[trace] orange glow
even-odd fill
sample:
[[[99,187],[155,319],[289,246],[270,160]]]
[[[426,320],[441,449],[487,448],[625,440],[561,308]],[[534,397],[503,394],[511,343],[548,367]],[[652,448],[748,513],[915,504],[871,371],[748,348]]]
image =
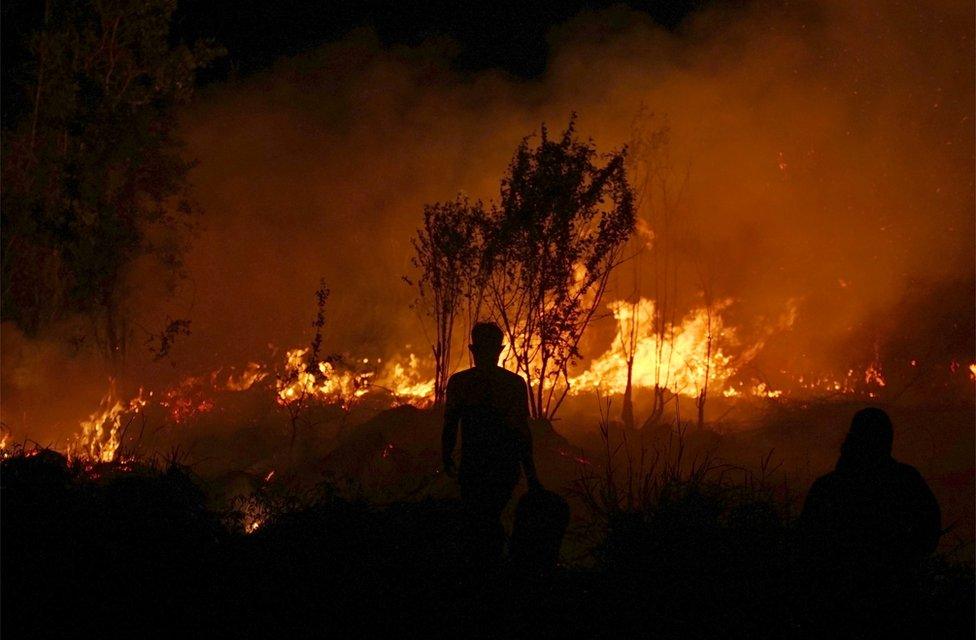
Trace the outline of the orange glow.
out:
[[[433,401],[434,387],[434,379],[424,372],[420,360],[415,354],[411,353],[408,357],[406,363],[395,362],[388,364],[384,371],[376,378],[375,386],[388,389],[395,399],[395,404],[412,404],[416,406],[423,407],[430,405]]]
[[[605,394],[622,394],[626,388],[627,376],[627,359],[624,344],[635,321],[639,332],[634,353],[632,380],[633,388],[649,389],[659,384],[678,394],[696,395],[708,379],[708,383],[719,391],[734,372],[733,359],[723,352],[723,344],[732,342],[733,330],[723,328],[720,312],[723,304],[712,309],[710,332],[708,312],[704,309],[698,309],[690,314],[666,336],[663,345],[658,345],[658,336],[653,330],[654,301],[642,298],[634,305],[624,301],[611,302],[608,306],[617,322],[617,330],[610,347],[605,353],[593,360],[587,371],[570,379],[571,393],[576,394],[595,391]]]
[[[117,398],[114,379],[112,380],[108,391],[101,401],[99,410],[91,414],[88,419],[81,422],[81,432],[68,447],[68,457],[96,462],[113,462],[121,443],[121,431],[124,418],[138,414],[148,402],[143,397],[142,388],[136,397],[128,401],[123,401]]]
[[[294,349],[287,352],[284,371],[277,380],[276,388],[278,403],[284,405],[300,400],[309,400],[329,404],[336,404],[347,409],[372,391],[386,390],[394,397],[394,405],[408,404],[423,407],[432,403],[434,380],[424,372],[420,359],[414,354],[409,354],[405,362],[390,361],[379,371],[356,372],[340,369],[329,361],[319,361],[311,371],[306,360],[308,349]],[[369,364],[369,359],[360,359],[361,364]]]
[[[864,374],[864,380],[866,384],[874,384],[880,387],[885,387],[886,383],[885,379],[878,363],[876,362],[870,365],[866,370]]]
[[[251,388],[257,382],[261,381],[269,375],[264,369],[261,364],[254,362],[249,362],[243,372],[239,376],[230,375],[225,384],[226,390],[237,391],[245,391]]]
[[[276,386],[278,404],[285,405],[301,400],[303,401],[311,399],[320,402],[339,405],[347,409],[359,398],[368,392],[368,380],[372,374],[357,375],[349,372],[337,372],[332,362],[320,361],[311,366],[306,361],[307,349],[290,349],[286,354],[286,361],[283,374],[279,376]]]

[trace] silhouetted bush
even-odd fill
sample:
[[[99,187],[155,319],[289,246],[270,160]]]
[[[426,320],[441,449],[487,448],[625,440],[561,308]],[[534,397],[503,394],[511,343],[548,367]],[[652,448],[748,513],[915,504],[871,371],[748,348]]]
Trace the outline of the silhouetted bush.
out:
[[[329,482],[300,493],[274,481],[227,511],[208,509],[204,490],[192,472],[174,462],[74,465],[53,451],[37,450],[6,457],[0,466],[0,496],[2,500],[3,632],[18,637],[204,636],[268,637],[323,636],[353,630],[358,637],[413,634],[518,637],[527,635],[701,637],[720,635],[772,637],[812,635],[818,628],[809,611],[811,594],[795,561],[792,513],[768,486],[710,463],[679,475],[673,465],[658,466],[658,481],[649,483],[643,501],[595,512],[597,562],[588,568],[566,566],[543,576],[502,567],[490,574],[471,570],[464,553],[464,513],[456,500],[417,499],[378,507]],[[912,622],[941,636],[972,634],[973,569],[935,557],[921,572]],[[255,504],[260,524],[245,534],[245,510]]]

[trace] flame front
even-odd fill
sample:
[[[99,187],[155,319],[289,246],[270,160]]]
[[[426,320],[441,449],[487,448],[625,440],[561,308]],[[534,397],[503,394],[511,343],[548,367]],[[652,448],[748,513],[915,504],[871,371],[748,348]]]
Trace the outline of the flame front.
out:
[[[734,371],[731,358],[722,351],[722,344],[731,342],[734,336],[731,330],[723,327],[720,314],[721,304],[711,310],[699,309],[688,315],[682,323],[665,332],[662,341],[653,326],[654,304],[652,300],[642,298],[635,303],[616,301],[608,305],[617,323],[616,332],[610,347],[605,353],[593,360],[588,370],[570,379],[571,392],[575,394],[594,391],[606,394],[623,394],[626,388],[628,373],[628,341],[633,329],[638,330],[633,349],[632,381],[633,388],[652,388],[658,385],[675,393],[694,395],[707,383],[720,390]]]
[[[68,457],[82,459],[94,462],[113,462],[121,443],[122,420],[127,416],[138,414],[147,403],[141,389],[136,397],[125,403],[117,397],[114,380],[113,380],[107,393],[102,399],[99,410],[91,414],[88,419],[81,422],[81,431],[74,441],[68,447]]]
[[[406,363],[394,362],[377,378],[376,386],[388,389],[398,403],[407,403],[423,407],[433,402],[434,388],[434,380],[423,372],[420,360],[415,354],[410,353]]]
[[[287,352],[285,366],[276,383],[277,402],[282,405],[309,400],[329,404],[336,404],[347,409],[372,391],[385,390],[393,396],[395,404],[409,403],[418,406],[426,406],[432,403],[434,380],[424,372],[420,358],[411,352],[405,362],[391,361],[377,371],[370,370],[361,372],[342,370],[333,362],[325,360],[314,363],[308,363],[308,349],[294,349]],[[369,365],[369,359],[363,359],[358,362],[363,365]],[[382,364],[378,359],[375,364]]]
[[[370,373],[362,374],[337,371],[335,366],[329,361],[320,361],[316,363],[308,363],[307,356],[309,349],[290,349],[286,354],[286,361],[283,373],[278,377],[276,387],[278,404],[286,405],[302,400],[314,400],[319,402],[338,404],[344,408],[348,408],[359,398],[368,393]]]

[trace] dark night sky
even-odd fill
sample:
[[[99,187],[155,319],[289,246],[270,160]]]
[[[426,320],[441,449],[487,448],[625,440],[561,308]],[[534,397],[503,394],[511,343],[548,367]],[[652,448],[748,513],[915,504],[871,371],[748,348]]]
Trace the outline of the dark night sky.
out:
[[[546,34],[550,28],[585,10],[594,10],[620,4],[645,12],[657,22],[669,28],[677,28],[685,16],[705,4],[705,0],[633,1],[624,3],[603,1],[558,0],[513,4],[486,2],[459,3],[441,0],[398,2],[315,2],[287,0],[252,5],[243,11],[233,0],[188,0],[180,3],[177,28],[190,39],[202,36],[214,37],[230,51],[221,71],[231,68],[245,74],[265,67],[281,56],[290,56],[339,38],[352,29],[365,26],[374,29],[383,44],[416,45],[428,38],[448,37],[458,45],[458,54],[454,62],[457,68],[471,70],[499,67],[519,77],[535,77],[544,72],[547,54]]]
[[[234,0],[184,0],[178,3],[173,36],[188,42],[198,38],[213,38],[228,49],[228,55],[201,79],[206,82],[219,81],[231,73],[246,75],[267,67],[280,57],[291,56],[340,38],[353,29],[365,27],[375,30],[381,42],[387,45],[416,45],[430,38],[449,38],[457,44],[456,67],[465,71],[498,67],[518,77],[533,78],[544,73],[548,50],[545,34],[554,26],[581,12],[621,4],[646,13],[655,21],[670,29],[678,28],[685,17],[706,4],[708,0],[658,0],[625,2],[568,0],[551,0],[513,4],[486,2],[459,3],[444,0],[391,2],[358,2],[291,0],[245,4]],[[2,10],[4,81],[8,80],[22,62],[24,37],[40,20],[43,4],[34,0],[6,0]]]

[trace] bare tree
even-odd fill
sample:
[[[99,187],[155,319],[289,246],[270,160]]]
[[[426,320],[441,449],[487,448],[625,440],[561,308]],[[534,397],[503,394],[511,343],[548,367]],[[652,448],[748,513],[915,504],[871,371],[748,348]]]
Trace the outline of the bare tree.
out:
[[[694,265],[702,297],[706,326],[705,358],[702,381],[696,393],[697,425],[700,429],[704,426],[705,410],[709,388],[713,372],[713,356],[716,352],[716,312],[724,306],[721,301],[716,303],[715,291],[721,271],[718,262],[719,251],[717,246],[707,241],[702,233],[693,225],[689,247],[690,257]]]
[[[712,262],[703,256],[699,264],[699,280],[703,296],[706,319],[706,347],[703,380],[696,397],[697,419],[697,426],[700,430],[704,425],[705,410],[711,373],[712,356],[714,343],[713,336],[713,325],[714,295],[713,288],[714,280]]]
[[[646,225],[653,236],[652,246],[647,259],[650,264],[650,296],[654,301],[649,330],[654,334],[654,382],[651,411],[643,423],[644,428],[658,424],[663,416],[667,403],[675,399],[673,394],[669,399],[668,393],[673,367],[674,328],[678,312],[679,252],[683,228],[681,214],[688,182],[688,171],[681,172],[676,169],[670,155],[670,127],[666,121],[659,123],[653,115],[642,110],[635,121],[630,145],[629,170],[635,177],[642,224]],[[634,328],[635,335],[644,329]]]
[[[629,303],[630,315],[626,325],[621,327],[619,332],[622,352],[625,358],[626,370],[626,382],[623,397],[621,419],[626,429],[633,429],[635,425],[635,419],[633,403],[633,370],[639,339],[640,322],[638,317],[640,297],[636,292],[639,288],[639,262],[635,262],[635,292],[631,295]]]
[[[578,343],[600,304],[613,268],[619,263],[622,249],[635,227],[633,193],[625,175],[625,150],[609,154],[601,167],[593,141],[581,142],[576,138],[574,116],[561,136],[553,140],[543,125],[537,146],[530,146],[528,137],[519,146],[502,181],[500,205],[491,209],[491,232],[485,254],[485,287],[489,308],[506,333],[516,370],[526,376],[530,389],[530,408],[533,418],[552,419],[569,390],[568,369],[580,356]]]
[[[426,205],[424,211],[424,227],[418,230],[412,241],[415,251],[412,264],[421,272],[416,284],[418,290],[420,307],[434,319],[435,335],[431,343],[435,366],[435,404],[443,401],[447,381],[452,369],[451,361],[453,334],[459,314],[466,310],[465,319],[468,328],[476,321],[481,305],[481,288],[478,284],[484,246],[483,237],[485,214],[482,202],[470,203],[467,198],[460,196],[451,202]],[[414,284],[409,278],[404,278],[408,283]]]

